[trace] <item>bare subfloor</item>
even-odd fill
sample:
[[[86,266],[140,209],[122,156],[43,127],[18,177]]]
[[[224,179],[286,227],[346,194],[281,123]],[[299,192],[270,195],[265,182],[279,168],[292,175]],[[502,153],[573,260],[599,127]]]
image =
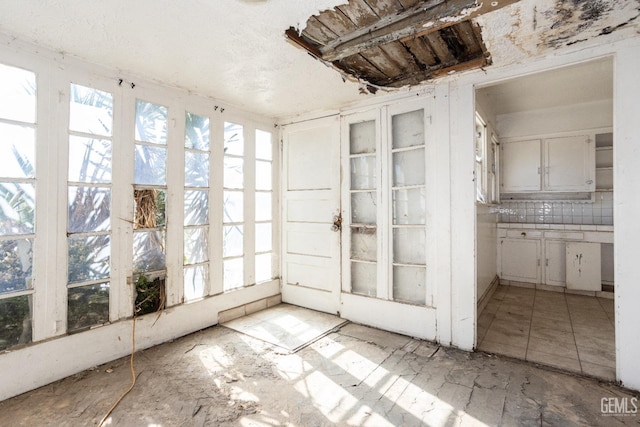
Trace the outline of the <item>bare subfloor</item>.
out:
[[[561,426],[639,424],[640,417],[630,413],[634,408],[631,399],[638,396],[613,384],[539,367],[526,362],[478,353],[469,353],[353,324],[348,324],[294,354],[220,325],[135,354],[135,368],[138,376],[136,386],[114,411],[105,425],[130,426],[313,426],[352,425],[356,426],[551,425]],[[129,358],[123,358],[0,403],[0,426],[73,426],[96,425],[118,397],[130,384]],[[626,397],[626,414],[621,414]]]

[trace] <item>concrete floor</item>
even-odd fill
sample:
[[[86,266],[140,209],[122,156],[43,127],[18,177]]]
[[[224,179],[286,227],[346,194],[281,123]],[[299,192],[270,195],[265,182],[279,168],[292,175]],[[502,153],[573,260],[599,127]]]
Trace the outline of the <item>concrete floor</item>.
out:
[[[478,319],[478,338],[480,350],[492,353],[505,355],[608,380],[615,380],[615,356],[614,301],[608,299],[512,286],[499,286]]]
[[[293,354],[273,345],[221,326],[217,326],[135,354],[135,366],[138,377],[136,386],[114,411],[105,425],[130,426],[362,426],[545,425],[559,426],[637,424],[640,416],[603,413],[602,398],[629,402],[638,396],[613,384],[537,366],[523,361],[480,353],[469,353],[354,324],[347,324]],[[113,403],[130,384],[129,358],[123,358],[0,403],[0,426],[63,426],[96,425]]]

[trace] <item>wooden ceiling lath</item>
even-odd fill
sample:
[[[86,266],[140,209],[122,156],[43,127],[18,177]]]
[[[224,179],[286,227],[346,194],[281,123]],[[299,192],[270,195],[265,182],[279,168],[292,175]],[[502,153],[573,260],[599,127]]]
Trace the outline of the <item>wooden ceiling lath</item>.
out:
[[[514,3],[519,0],[486,1],[472,0],[349,0],[348,4],[324,11],[310,18],[302,33],[290,27],[285,33],[288,39],[314,56],[342,71],[376,86],[395,87],[418,84],[427,80],[450,72],[482,67],[490,64],[490,56],[483,43],[479,27],[471,21],[474,17]]]

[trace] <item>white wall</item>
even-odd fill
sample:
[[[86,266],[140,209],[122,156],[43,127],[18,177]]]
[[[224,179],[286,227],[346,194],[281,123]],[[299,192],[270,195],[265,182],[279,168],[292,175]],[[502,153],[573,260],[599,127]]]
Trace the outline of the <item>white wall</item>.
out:
[[[603,128],[612,126],[613,120],[613,100],[578,104],[568,106],[498,115],[496,123],[500,138],[520,137],[590,129]]]
[[[616,284],[615,296],[616,346],[617,377],[625,386],[635,389],[640,389],[640,334],[637,329],[640,324],[640,311],[638,307],[640,300],[640,269],[637,262],[640,237],[640,221],[638,221],[640,210],[640,135],[638,131],[638,121],[640,117],[640,80],[637,73],[640,68],[640,43],[618,49],[615,62],[614,97],[614,178],[615,185],[614,220],[616,227],[614,238],[615,278]]]

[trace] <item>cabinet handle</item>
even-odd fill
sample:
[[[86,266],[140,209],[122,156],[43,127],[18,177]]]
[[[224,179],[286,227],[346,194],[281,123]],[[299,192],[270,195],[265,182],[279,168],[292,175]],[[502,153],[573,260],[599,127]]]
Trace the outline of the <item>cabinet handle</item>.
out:
[[[593,180],[587,180],[586,183],[587,184],[589,185],[593,183]]]
[[[526,232],[521,232],[521,236],[524,237],[526,237],[527,233],[526,235]]]
[[[545,266],[548,266],[549,264],[549,259],[546,259]]]
[[[541,264],[540,259],[537,259],[537,266],[540,266]]]

